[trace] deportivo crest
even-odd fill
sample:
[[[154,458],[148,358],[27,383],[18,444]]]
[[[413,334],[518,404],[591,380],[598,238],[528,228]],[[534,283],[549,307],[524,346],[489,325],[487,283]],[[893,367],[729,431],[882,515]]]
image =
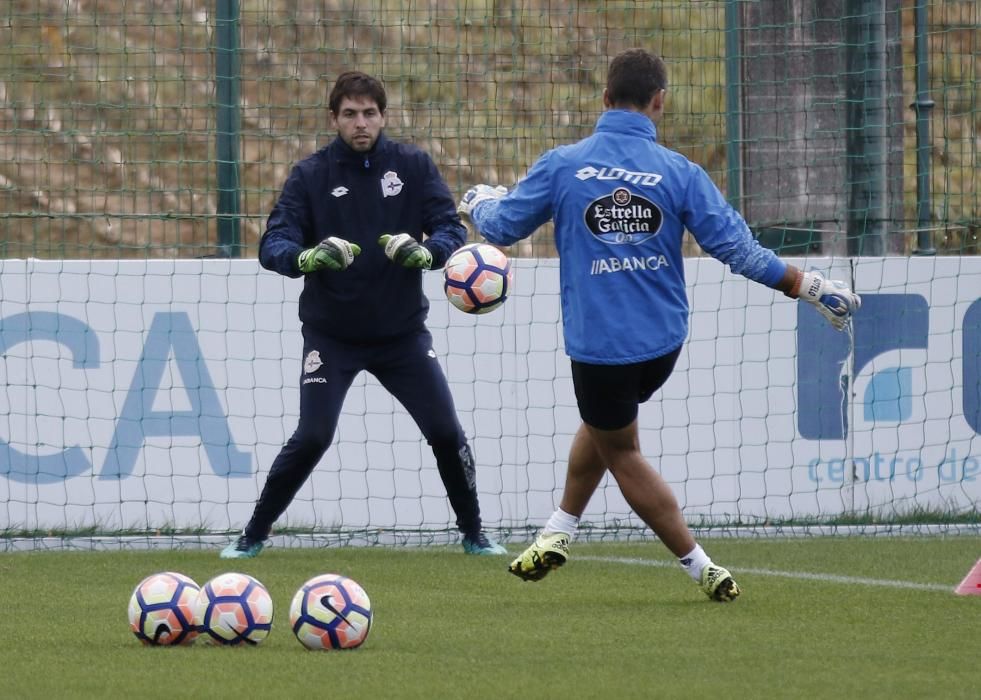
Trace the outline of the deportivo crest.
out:
[[[656,204],[644,197],[634,194],[627,187],[616,188],[611,194],[593,200],[587,207],[584,213],[585,223],[594,236],[608,243],[636,245],[645,241],[657,234],[663,221],[662,212]]]
[[[304,361],[304,371],[307,375],[315,372],[323,365],[323,361],[321,359],[319,351],[311,350],[307,355]]]
[[[393,171],[387,171],[383,176],[381,180],[381,185],[383,197],[395,196],[400,193],[404,184],[400,179],[397,173]]]

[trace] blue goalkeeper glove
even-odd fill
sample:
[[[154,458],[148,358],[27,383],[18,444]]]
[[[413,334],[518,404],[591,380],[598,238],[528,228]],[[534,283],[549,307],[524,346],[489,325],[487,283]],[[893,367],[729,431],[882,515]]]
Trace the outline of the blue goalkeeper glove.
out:
[[[302,251],[299,255],[297,260],[300,271],[306,274],[312,273],[324,269],[335,271],[342,271],[352,264],[353,260],[361,251],[358,245],[336,237],[330,237],[320,242],[317,246]]]
[[[407,268],[431,269],[433,258],[431,252],[408,233],[400,233],[395,235],[385,234],[379,237],[378,242],[384,249],[385,255],[395,263]]]
[[[835,280],[828,280],[819,272],[802,272],[795,290],[797,298],[814,305],[821,314],[830,322],[835,329],[842,330],[846,327],[851,318],[861,305],[861,300],[860,296],[851,291],[844,282]]]
[[[480,203],[486,201],[500,198],[507,194],[507,189],[503,186],[498,186],[494,187],[484,184],[479,184],[468,189],[459,203],[456,211],[463,217],[470,219],[474,208]]]

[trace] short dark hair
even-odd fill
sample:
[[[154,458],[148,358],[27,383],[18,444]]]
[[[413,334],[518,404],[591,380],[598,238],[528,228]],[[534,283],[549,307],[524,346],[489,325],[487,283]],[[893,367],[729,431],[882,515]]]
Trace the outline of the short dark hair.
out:
[[[608,100],[612,106],[630,106],[644,109],[658,91],[667,88],[667,69],[664,60],[645,49],[633,48],[619,53],[612,61],[609,67],[606,87]]]
[[[385,89],[379,80],[365,73],[358,71],[347,71],[338,76],[337,80],[329,95],[329,109],[332,114],[337,115],[340,104],[344,98],[356,97],[366,97],[372,99],[377,105],[380,112],[384,113],[387,106],[387,99]]]

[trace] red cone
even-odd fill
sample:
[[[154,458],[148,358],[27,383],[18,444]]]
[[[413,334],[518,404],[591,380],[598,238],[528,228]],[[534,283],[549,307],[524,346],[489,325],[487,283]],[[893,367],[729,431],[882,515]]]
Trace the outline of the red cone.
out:
[[[960,584],[955,588],[954,592],[959,595],[981,595],[981,560],[978,560]]]

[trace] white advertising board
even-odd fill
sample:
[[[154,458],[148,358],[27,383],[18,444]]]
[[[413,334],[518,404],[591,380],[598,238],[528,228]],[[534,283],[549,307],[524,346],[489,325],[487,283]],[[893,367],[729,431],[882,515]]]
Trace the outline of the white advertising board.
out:
[[[96,528],[238,528],[248,518],[269,467],[297,421],[301,344],[296,302],[302,283],[261,269],[256,260],[98,261],[2,260],[0,269],[0,529]],[[711,258],[685,262],[692,310],[690,337],[670,381],[641,411],[641,444],[650,460],[672,485],[689,519],[728,522],[828,516],[844,512],[964,509],[981,499],[981,388],[981,258],[864,258],[851,261],[797,261],[852,281],[864,300],[852,334],[835,332],[812,310],[731,273]],[[556,260],[516,260],[515,295],[498,311],[473,318],[453,309],[443,297],[439,273],[424,275],[436,351],[450,379],[460,418],[475,448],[484,524],[503,527],[544,522],[557,502],[564,479],[566,454],[578,421],[567,356],[563,353]],[[317,527],[444,528],[453,522],[431,453],[404,410],[368,375],[351,387],[334,443],[279,524]],[[637,523],[612,481],[604,482],[583,519]]]

